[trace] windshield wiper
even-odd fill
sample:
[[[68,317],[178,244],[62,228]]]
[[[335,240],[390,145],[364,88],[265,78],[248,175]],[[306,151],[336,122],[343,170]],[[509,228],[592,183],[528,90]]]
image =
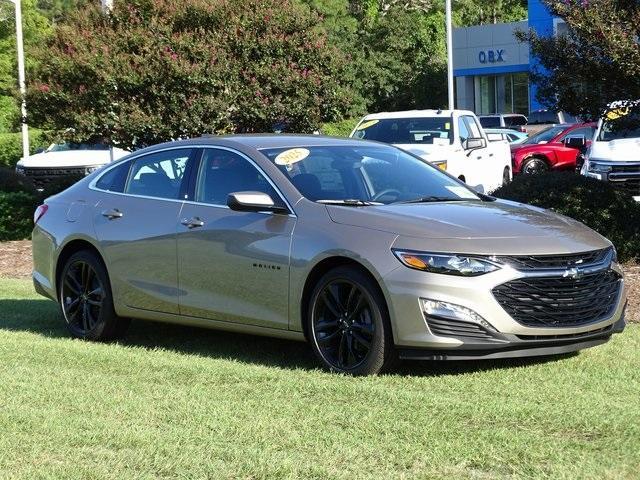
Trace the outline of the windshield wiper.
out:
[[[383,205],[383,203],[377,202],[368,201],[359,199],[341,199],[333,200],[324,199],[315,201],[318,203],[335,205],[352,206],[368,206]]]
[[[409,200],[400,201],[396,202],[393,202],[393,204],[401,204],[422,203],[440,202],[453,201],[461,201],[476,200],[474,199],[469,199],[452,197],[438,196],[432,195],[430,196],[425,196]]]

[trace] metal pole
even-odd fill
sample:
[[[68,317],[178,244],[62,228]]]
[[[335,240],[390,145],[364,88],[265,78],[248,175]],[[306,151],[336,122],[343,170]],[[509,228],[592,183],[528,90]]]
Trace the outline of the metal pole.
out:
[[[101,3],[103,12],[108,13],[112,11],[113,7],[113,0],[101,0]]]
[[[448,107],[451,111],[455,108],[454,91],[453,62],[452,28],[452,5],[451,7],[452,0],[446,0],[445,4],[446,24],[447,61],[447,73],[448,95]]]
[[[22,133],[23,158],[27,158],[29,155],[29,141],[27,119],[26,101],[25,74],[24,51],[23,40],[22,23],[21,0],[11,0],[15,5],[16,40],[18,61],[18,70],[19,88],[21,96],[21,111]]]

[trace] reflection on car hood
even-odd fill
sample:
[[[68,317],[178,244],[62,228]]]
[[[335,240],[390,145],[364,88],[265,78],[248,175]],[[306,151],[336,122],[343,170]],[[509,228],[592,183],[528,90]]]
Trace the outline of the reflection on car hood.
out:
[[[590,159],[597,160],[596,159],[618,161],[640,161],[640,138],[630,138],[626,139],[621,139],[608,142],[597,141],[592,143],[589,155]]]
[[[607,240],[579,222],[539,208],[503,201],[488,202],[462,201],[455,202],[386,205],[357,208],[326,206],[333,222],[388,232],[404,237],[424,240],[429,239],[428,246],[439,245],[438,251],[460,251],[468,253],[511,254],[534,254],[579,252],[604,248],[610,244]]]

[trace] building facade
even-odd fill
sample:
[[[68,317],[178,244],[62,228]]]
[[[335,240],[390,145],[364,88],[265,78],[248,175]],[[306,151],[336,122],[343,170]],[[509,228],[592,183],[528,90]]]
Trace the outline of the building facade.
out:
[[[532,111],[542,108],[535,98],[535,86],[529,83],[529,74],[536,66],[536,59],[530,55],[528,44],[517,41],[514,35],[517,30],[524,31],[532,29],[540,35],[562,34],[564,25],[560,19],[553,17],[540,0],[528,0],[528,19],[520,22],[484,25],[453,29],[453,59],[456,108],[472,110],[478,114],[505,113],[521,113],[527,115]]]

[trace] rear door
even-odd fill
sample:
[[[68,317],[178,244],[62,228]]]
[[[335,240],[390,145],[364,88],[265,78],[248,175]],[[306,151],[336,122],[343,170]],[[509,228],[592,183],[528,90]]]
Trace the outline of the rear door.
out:
[[[492,190],[501,184],[504,159],[502,158],[502,149],[507,148],[505,141],[493,142],[487,142],[486,147],[466,152],[467,157],[464,172],[465,180],[467,184],[471,186],[479,192],[486,193]],[[465,115],[458,118],[459,133],[461,141],[467,138],[484,138],[487,140],[476,119],[470,115]]]
[[[258,191],[269,194],[275,202],[287,205],[267,178],[249,158],[235,151],[224,148],[205,148],[198,169],[192,174],[197,176],[193,189],[194,201],[186,202],[180,216],[177,245],[180,298],[180,314],[187,316],[281,329],[288,329],[289,256],[292,234],[297,218],[291,214],[275,214],[267,212],[243,212],[231,210],[227,205],[228,194],[240,191]]]
[[[183,179],[193,157],[194,150],[181,148],[162,151],[138,157],[106,172],[94,186],[102,192],[94,213],[94,223],[97,237],[105,254],[116,301],[131,308],[177,314],[179,312],[177,282],[176,226],[182,206]]]

